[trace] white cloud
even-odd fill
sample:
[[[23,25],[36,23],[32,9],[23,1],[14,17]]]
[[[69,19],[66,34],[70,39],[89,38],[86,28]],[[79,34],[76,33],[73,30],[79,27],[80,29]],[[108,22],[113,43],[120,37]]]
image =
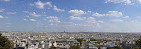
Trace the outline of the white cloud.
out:
[[[0,9],[0,12],[2,12],[6,9]]]
[[[12,0],[0,0],[3,1],[8,2]]]
[[[52,23],[48,25],[53,26],[57,25],[58,24],[54,24]]]
[[[35,3],[36,7],[42,9],[43,9],[45,4],[39,0],[36,2]]]
[[[92,17],[80,17],[70,16],[70,19],[75,20],[85,20],[81,23],[77,23],[69,22],[66,24],[69,26],[81,26],[86,27],[96,25],[101,25],[99,24],[104,23],[104,21],[98,20],[98,21],[94,19],[96,18]]]
[[[50,25],[55,25],[51,23]]]
[[[22,20],[26,20],[28,19],[24,19]]]
[[[115,22],[123,22],[123,20],[119,19],[113,19],[110,21]]]
[[[124,16],[126,17],[122,17],[125,18],[129,18],[129,16]]]
[[[46,2],[46,6],[47,4],[49,7],[53,7],[52,6],[51,2]]]
[[[137,1],[141,3],[141,0],[135,0]]]
[[[85,12],[81,10],[70,10],[68,13],[73,16],[79,16],[85,14]]]
[[[7,12],[7,14],[16,14],[16,12]]]
[[[40,9],[44,9],[47,4],[49,10],[51,7],[53,10],[61,12],[66,11],[63,9],[57,8],[57,6],[54,6],[50,3],[52,2],[42,2],[39,0],[33,4],[29,4],[30,6],[34,6]]]
[[[115,17],[119,17],[123,16],[122,12],[116,11],[109,11],[107,12],[109,13],[105,14],[94,13],[93,16],[101,17],[104,16],[110,16]]]
[[[28,11],[22,11],[25,13],[31,13]]]
[[[110,11],[107,13],[110,13],[105,15],[109,16],[118,17],[123,16],[122,12],[114,11]]]
[[[87,23],[91,24],[95,24],[104,23],[104,21],[98,20],[98,21],[94,19],[96,18],[92,17],[88,17],[86,21]]]
[[[86,19],[91,20],[95,20],[95,18],[93,17],[89,17]]]
[[[92,26],[89,24],[72,24],[76,26],[81,26],[85,27]]]
[[[65,22],[65,25],[70,26],[81,26],[85,27],[92,26],[90,24],[86,23],[77,23],[69,22]]]
[[[91,13],[93,11],[88,11],[86,12]]]
[[[34,12],[24,11],[22,12],[27,13],[32,16],[36,17],[45,16],[43,15],[36,14],[36,12]],[[30,16],[25,16],[28,17]]]
[[[61,12],[66,11],[64,9],[60,9],[55,6],[52,8],[57,11]]]
[[[58,17],[54,16],[51,16],[47,17],[47,20],[50,22],[55,22],[60,23],[62,21],[59,21]]]
[[[104,3],[112,2],[113,3],[123,3],[125,5],[131,5],[138,4],[135,6],[139,6],[140,5],[137,5],[141,3],[141,0],[108,0]]]
[[[104,21],[99,21],[101,20],[97,21],[97,22],[102,23],[104,23]]]
[[[80,17],[70,16],[70,19],[73,20],[83,20],[87,18],[85,17]]]
[[[30,14],[30,15],[35,17],[39,17],[42,16],[35,13],[35,12],[28,13]]]
[[[35,5],[30,3],[30,4],[28,5],[33,6]]]
[[[101,17],[106,15],[104,14],[94,13],[93,16]]]
[[[37,12],[34,12],[24,11],[22,12],[27,13],[32,16],[37,17],[44,16],[46,15],[40,15],[35,13]],[[28,17],[30,16],[25,16]]]
[[[124,3],[129,4],[133,1],[129,0],[107,0],[106,3],[108,2],[119,3]]]
[[[86,22],[91,23],[97,23],[97,22],[94,17],[88,17]]]
[[[31,6],[35,6],[40,9],[44,9],[45,5],[49,6],[47,7],[52,7],[52,6],[51,2],[48,2],[44,3],[39,0],[33,4],[28,4]]]
[[[31,21],[37,21],[34,19],[28,19]]]
[[[30,16],[26,16],[24,17],[28,17]]]
[[[4,18],[4,16],[0,15],[0,18]]]
[[[0,14],[0,18],[9,18],[5,16],[5,17],[1,15]]]

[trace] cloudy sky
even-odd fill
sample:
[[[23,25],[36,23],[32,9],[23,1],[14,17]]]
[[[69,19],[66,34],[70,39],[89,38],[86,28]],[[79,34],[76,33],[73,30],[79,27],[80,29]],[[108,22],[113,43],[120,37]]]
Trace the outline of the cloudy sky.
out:
[[[141,0],[0,0],[0,31],[16,31],[35,32],[60,32],[66,30],[64,31],[75,32],[141,32]]]

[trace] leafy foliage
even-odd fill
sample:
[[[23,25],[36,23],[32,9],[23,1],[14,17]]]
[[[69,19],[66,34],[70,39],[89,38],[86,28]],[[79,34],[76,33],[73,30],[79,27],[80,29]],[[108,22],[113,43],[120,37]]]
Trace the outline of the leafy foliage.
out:
[[[56,49],[56,47],[50,46],[52,47],[48,49]]]
[[[141,47],[141,36],[140,39],[136,40],[135,42],[138,47]]]
[[[136,47],[133,49],[141,49],[141,47]]]
[[[6,38],[2,36],[1,35],[3,34],[0,33],[0,49],[8,49],[12,48],[12,45],[11,45],[9,40]]]
[[[90,41],[96,41],[96,39],[90,39]]]
[[[81,46],[82,42],[83,41],[87,41],[83,39],[77,39],[77,40],[80,44]]]
[[[80,46],[81,45],[70,45],[70,48],[68,49],[81,49]]]
[[[136,45],[137,46],[133,49],[141,49],[141,36],[140,39],[139,39],[135,41]]]

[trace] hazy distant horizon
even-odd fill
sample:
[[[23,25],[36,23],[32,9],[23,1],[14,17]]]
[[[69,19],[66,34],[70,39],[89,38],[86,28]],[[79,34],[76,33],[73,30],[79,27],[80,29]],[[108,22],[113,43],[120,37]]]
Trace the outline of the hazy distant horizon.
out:
[[[59,32],[37,32],[29,31],[29,33],[141,33],[141,32],[66,32],[68,31],[64,32],[65,31]],[[22,32],[26,32],[24,31],[0,31],[1,32],[20,32],[18,33]]]

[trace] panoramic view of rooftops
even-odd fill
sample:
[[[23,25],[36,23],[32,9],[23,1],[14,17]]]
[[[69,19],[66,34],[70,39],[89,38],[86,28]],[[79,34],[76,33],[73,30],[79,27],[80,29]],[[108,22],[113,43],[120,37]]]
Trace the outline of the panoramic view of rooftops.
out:
[[[141,0],[0,0],[0,49],[141,49]]]

